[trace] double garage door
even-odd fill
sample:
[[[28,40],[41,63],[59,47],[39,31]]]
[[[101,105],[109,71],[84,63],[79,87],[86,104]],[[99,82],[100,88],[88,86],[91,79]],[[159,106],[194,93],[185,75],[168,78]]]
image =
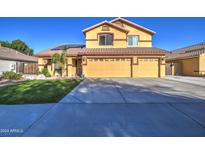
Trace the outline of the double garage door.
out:
[[[86,71],[87,77],[132,77],[132,74],[136,74],[134,76],[145,77],[154,77],[154,76],[158,77],[158,60],[140,59],[139,62],[137,70],[137,72],[132,72],[135,69],[132,69],[132,62],[131,58],[88,58],[87,61],[87,67]]]

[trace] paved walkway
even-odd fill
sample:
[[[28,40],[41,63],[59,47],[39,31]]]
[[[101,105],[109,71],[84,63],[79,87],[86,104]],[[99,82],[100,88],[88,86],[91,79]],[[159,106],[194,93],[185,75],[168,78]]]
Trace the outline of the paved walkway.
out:
[[[87,79],[77,87],[69,94],[61,100],[58,104],[54,106],[38,120],[29,127],[23,134],[23,136],[205,136],[205,87],[162,79],[154,79],[148,78],[146,79],[114,78],[112,79]]]
[[[7,86],[7,85],[11,85],[15,84],[19,82],[26,81],[24,80],[1,80],[0,83],[0,87]]]

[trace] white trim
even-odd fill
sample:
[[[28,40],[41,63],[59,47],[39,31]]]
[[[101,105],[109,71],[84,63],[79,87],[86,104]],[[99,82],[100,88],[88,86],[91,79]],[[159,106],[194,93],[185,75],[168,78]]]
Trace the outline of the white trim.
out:
[[[139,44],[139,36],[135,35],[137,36],[132,36],[128,35],[127,38],[127,46],[130,47],[137,47]],[[137,37],[138,39],[137,40],[137,44],[135,45],[129,45],[128,37]]]

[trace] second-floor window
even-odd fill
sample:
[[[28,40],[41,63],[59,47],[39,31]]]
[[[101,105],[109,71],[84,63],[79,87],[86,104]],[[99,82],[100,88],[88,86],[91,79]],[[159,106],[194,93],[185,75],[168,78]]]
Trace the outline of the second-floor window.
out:
[[[128,43],[128,46],[137,46],[138,44],[138,36],[128,36],[127,39]]]
[[[106,45],[113,45],[113,35],[111,34],[100,34],[99,37],[99,45],[103,46]]]

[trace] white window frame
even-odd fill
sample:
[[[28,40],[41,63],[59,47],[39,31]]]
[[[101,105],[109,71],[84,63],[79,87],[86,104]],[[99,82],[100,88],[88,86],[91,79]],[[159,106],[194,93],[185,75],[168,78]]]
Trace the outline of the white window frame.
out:
[[[130,47],[137,47],[139,43],[139,36],[137,35],[128,35],[127,38],[127,46]],[[128,38],[131,37],[137,37],[137,44],[135,45],[129,45],[129,39]]]

